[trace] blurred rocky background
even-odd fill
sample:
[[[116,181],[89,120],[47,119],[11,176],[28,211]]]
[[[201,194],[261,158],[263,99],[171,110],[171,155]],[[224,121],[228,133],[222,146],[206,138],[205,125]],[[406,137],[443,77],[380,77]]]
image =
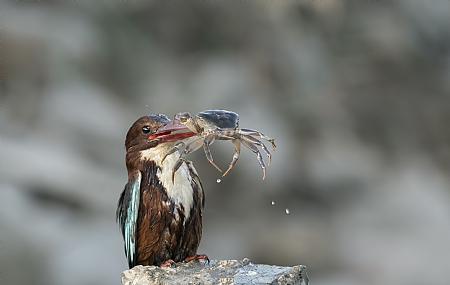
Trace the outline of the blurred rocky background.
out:
[[[345,1],[301,2],[207,2],[99,1],[45,2],[0,2],[1,46],[1,213],[1,284],[100,285],[120,284],[120,273],[127,268],[121,235],[115,222],[116,202],[127,180],[123,144],[127,130],[137,118],[150,113],[164,113],[170,117],[181,111],[195,113],[205,109],[222,108],[239,112],[241,127],[257,129],[276,139],[277,147],[265,181],[254,154],[245,148],[234,169],[219,183],[220,174],[209,164],[201,150],[189,156],[194,162],[206,189],[203,239],[199,251],[214,259],[241,259],[248,256],[253,262],[291,266],[305,264],[312,283],[320,285],[424,284],[433,285],[449,284],[450,220],[450,3],[446,1],[349,2]],[[227,167],[233,155],[231,142],[221,141],[211,146],[215,160],[222,169]]]

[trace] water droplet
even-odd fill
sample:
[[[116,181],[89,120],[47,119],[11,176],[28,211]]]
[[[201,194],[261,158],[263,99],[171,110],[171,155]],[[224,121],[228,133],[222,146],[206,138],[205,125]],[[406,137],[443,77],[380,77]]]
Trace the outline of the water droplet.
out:
[[[274,205],[275,205],[275,201],[272,201],[271,204]]]
[[[288,208],[286,208],[285,212],[287,213],[285,214],[290,214],[290,212]]]
[[[146,104],[146,107],[148,107],[148,104]]]
[[[221,182],[221,179],[217,179],[216,182],[219,183]]]

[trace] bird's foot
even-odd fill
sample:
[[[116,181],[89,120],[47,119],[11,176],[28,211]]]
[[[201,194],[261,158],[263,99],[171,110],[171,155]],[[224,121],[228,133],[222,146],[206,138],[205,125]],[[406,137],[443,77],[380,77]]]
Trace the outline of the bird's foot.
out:
[[[184,262],[187,262],[195,260],[199,260],[203,259],[204,260],[209,264],[210,261],[207,255],[205,254],[194,254],[196,255],[186,257],[184,260]]]
[[[160,265],[160,268],[170,267],[175,266],[175,262],[171,259],[168,259],[168,260],[164,262],[164,263]]]

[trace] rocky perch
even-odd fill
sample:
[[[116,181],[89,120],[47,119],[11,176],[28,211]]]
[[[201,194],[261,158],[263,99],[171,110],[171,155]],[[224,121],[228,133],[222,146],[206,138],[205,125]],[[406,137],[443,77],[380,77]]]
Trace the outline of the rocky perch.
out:
[[[202,261],[196,261],[185,263],[177,263],[174,267],[166,268],[161,268],[154,266],[137,266],[122,273],[122,285],[158,285],[181,284],[205,285],[220,284],[232,284],[236,285],[243,284],[255,284],[262,285],[267,284],[276,285],[308,285],[308,279],[306,271],[306,266],[301,265],[290,267],[274,266],[262,264],[252,264],[248,258],[241,261],[237,260],[211,260],[209,264]]]

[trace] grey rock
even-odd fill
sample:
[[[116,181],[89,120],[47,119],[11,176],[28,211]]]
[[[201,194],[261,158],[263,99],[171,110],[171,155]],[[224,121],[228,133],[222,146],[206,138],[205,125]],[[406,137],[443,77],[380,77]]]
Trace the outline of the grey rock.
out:
[[[308,285],[308,279],[306,271],[306,266],[301,265],[290,267],[275,266],[263,264],[252,264],[249,259],[241,260],[211,260],[209,264],[204,262],[199,262],[177,263],[175,267],[165,268],[161,268],[154,266],[137,266],[122,273],[122,285],[158,285],[181,284],[200,284],[204,285],[221,284],[221,285],[230,284],[236,285],[241,284],[255,284],[262,285],[266,284],[275,285]]]

